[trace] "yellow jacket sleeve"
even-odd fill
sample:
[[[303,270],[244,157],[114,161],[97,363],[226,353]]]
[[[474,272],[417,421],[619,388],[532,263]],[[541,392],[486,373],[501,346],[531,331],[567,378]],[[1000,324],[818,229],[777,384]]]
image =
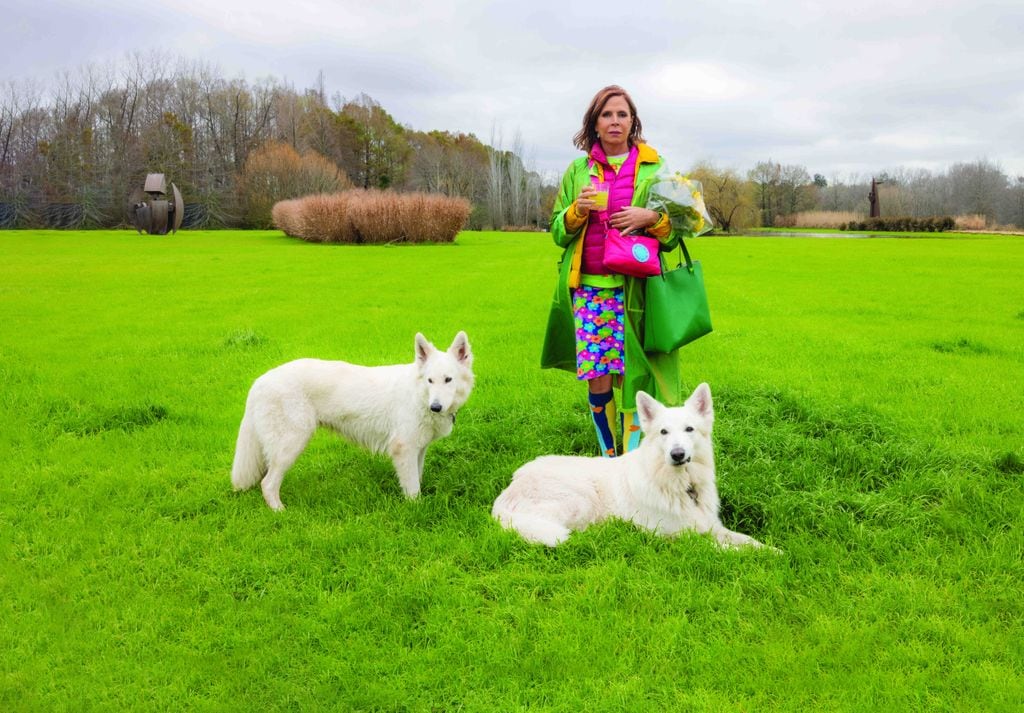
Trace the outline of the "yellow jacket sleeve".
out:
[[[588,220],[589,212],[580,212],[575,201],[564,214],[564,220],[566,231],[570,233],[574,233],[580,229]]]
[[[659,219],[646,231],[650,236],[662,241],[671,234],[671,223],[667,213],[659,213]]]

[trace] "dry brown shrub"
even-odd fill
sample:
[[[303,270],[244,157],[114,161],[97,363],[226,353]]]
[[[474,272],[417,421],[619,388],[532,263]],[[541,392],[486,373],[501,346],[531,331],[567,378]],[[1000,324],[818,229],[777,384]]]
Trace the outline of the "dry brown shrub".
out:
[[[858,213],[846,211],[806,211],[795,214],[795,227],[806,228],[819,228],[838,229],[843,225],[856,220],[861,220],[862,216]]]
[[[273,222],[273,206],[279,201],[318,193],[333,193],[349,186],[350,182],[345,174],[329,159],[311,150],[300,155],[290,144],[276,141],[268,141],[250,154],[239,176],[238,188],[246,224],[255,227],[266,227]]]
[[[863,220],[863,216],[858,213],[836,210],[806,210],[799,213],[791,213],[787,215],[776,215],[774,224],[776,228],[830,228],[837,229],[852,221]]]
[[[314,195],[299,199],[299,229],[298,236],[308,241],[315,242],[326,242],[326,235],[329,229],[325,222],[331,219],[332,214],[327,207],[328,201],[325,195]]]
[[[355,195],[349,206],[349,216],[356,238],[356,242],[377,244],[397,241],[402,238],[401,219],[398,208],[397,194],[370,188]]]
[[[452,242],[467,221],[471,208],[469,201],[437,194],[415,193],[400,194],[389,191],[359,189],[328,195],[315,195],[276,204],[273,209],[274,224],[290,235],[315,242],[370,243],[378,244],[402,242]]]
[[[428,221],[422,220],[424,216],[429,215],[429,194],[417,192],[397,195],[395,197],[395,209],[399,222],[399,231],[401,235],[401,240],[415,243],[431,241],[430,237],[424,237],[424,227]]]
[[[413,193],[404,195],[403,218],[403,228],[409,242],[453,242],[468,219],[471,211],[471,204],[467,199],[459,197],[451,197],[438,194]]]
[[[344,193],[328,195],[313,195],[301,199],[302,230],[299,237],[314,242],[323,242],[336,243],[353,242],[351,225],[349,219],[349,197]]]
[[[272,222],[273,225],[284,232],[288,235],[294,237],[301,237],[302,224],[301,223],[301,198],[276,202],[271,210]]]
[[[986,216],[979,214],[970,214],[966,215],[959,215],[954,217],[956,230],[985,230],[987,226],[987,221]]]

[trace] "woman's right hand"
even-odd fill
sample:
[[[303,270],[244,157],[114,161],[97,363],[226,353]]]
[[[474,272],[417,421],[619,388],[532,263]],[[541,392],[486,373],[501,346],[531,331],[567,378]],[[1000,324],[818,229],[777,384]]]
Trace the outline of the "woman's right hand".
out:
[[[596,206],[593,196],[597,194],[597,190],[593,186],[588,184],[581,191],[575,202],[576,203],[577,211],[581,214],[588,212]]]

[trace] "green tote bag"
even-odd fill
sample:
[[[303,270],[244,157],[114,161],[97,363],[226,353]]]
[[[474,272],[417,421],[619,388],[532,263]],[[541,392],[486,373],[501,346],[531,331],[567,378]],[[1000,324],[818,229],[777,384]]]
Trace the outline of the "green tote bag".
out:
[[[648,352],[671,352],[711,332],[712,326],[700,261],[692,261],[684,242],[681,238],[679,244],[686,265],[680,259],[677,268],[646,279],[645,291],[644,350]]]

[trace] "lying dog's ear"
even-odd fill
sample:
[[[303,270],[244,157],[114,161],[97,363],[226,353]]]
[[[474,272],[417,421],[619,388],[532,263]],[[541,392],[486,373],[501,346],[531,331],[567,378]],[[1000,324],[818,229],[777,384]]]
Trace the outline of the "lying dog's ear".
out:
[[[653,421],[663,407],[657,400],[643,391],[638,391],[636,395],[637,413],[641,429],[644,433],[648,433],[650,427]]]
[[[701,383],[687,400],[687,405],[691,406],[701,415],[709,419],[713,419],[713,403],[710,388],[707,383]]]
[[[417,333],[415,337],[415,347],[416,361],[422,365],[436,349],[421,333]]]
[[[469,365],[472,361],[472,353],[468,338],[464,331],[460,331],[456,336],[451,345],[448,351],[459,361]]]

